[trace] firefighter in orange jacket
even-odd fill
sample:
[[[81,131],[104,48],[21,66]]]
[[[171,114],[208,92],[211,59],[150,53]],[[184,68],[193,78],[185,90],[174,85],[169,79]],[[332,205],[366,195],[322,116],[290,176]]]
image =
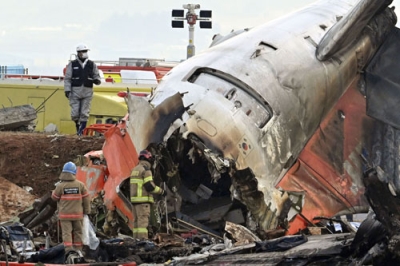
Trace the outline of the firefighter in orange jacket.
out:
[[[52,194],[52,199],[58,202],[58,214],[61,226],[62,236],[66,254],[70,251],[74,249],[82,251],[82,236],[83,214],[89,214],[90,210],[90,201],[88,191],[85,185],[76,179],[76,165],[71,162],[67,162],[63,168],[60,177],[61,182],[57,184],[55,189]]]
[[[154,184],[153,179],[151,168],[153,160],[152,155],[148,150],[142,150],[139,155],[139,162],[137,166],[132,170],[130,178],[130,190],[131,202],[133,206],[134,224],[133,233],[133,237],[140,239],[148,239],[148,230],[147,228],[149,224],[150,212],[151,204],[155,202],[152,194],[158,194],[166,197],[166,191],[159,187]]]

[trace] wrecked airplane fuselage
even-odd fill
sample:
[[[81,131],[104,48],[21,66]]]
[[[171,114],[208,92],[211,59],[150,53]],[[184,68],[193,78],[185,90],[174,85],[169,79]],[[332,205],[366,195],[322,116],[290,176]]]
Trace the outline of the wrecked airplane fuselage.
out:
[[[127,130],[137,151],[147,148],[160,155],[159,177],[168,183],[169,187],[178,190],[181,184],[193,180],[200,184],[202,178],[216,182],[227,175],[231,178],[231,188],[227,192],[244,204],[262,229],[275,229],[278,225],[283,226],[282,211],[286,217],[289,210],[284,204],[289,198],[294,205],[302,205],[302,196],[278,190],[276,185],[292,166],[305,146],[327,115],[334,107],[340,98],[357,78],[397,22],[393,10],[387,8],[391,1],[347,1],[338,2],[320,1],[288,16],[254,28],[222,42],[178,65],[166,75],[149,100],[129,95],[127,99],[130,119],[127,125]],[[354,171],[362,177],[361,162]],[[201,171],[204,167],[208,168],[208,173]],[[359,186],[361,182],[348,185]]]

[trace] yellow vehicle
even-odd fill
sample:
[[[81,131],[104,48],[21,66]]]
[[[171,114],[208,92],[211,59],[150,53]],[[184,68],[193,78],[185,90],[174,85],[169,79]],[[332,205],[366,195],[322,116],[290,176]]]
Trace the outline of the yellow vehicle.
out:
[[[37,110],[37,115],[35,131],[43,131],[45,127],[51,123],[56,125],[58,132],[65,134],[74,134],[76,131],[75,124],[70,117],[70,109],[69,102],[64,93],[64,87],[63,76],[57,79],[51,78],[43,78],[24,75],[19,77],[6,78],[3,76],[0,80],[0,108],[21,105],[30,104]],[[105,82],[98,86],[94,86],[94,94],[91,107],[88,125],[97,124],[103,124],[116,122],[121,118],[125,116],[127,112],[127,107],[124,98],[117,96],[118,92],[130,90],[131,93],[149,94],[156,85],[152,84],[113,83]]]

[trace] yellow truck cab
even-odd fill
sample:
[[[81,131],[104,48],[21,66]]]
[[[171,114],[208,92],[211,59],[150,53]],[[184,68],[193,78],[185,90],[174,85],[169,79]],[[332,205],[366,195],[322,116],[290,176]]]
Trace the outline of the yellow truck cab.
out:
[[[87,125],[116,123],[127,114],[127,106],[123,97],[118,96],[118,92],[126,92],[128,90],[141,96],[146,96],[157,86],[158,82],[175,64],[163,65],[162,60],[157,59],[129,58],[120,58],[120,61],[112,62],[95,61],[98,66],[102,79],[102,84],[98,86],[94,85],[94,93]],[[5,73],[3,68],[0,74],[0,107],[7,107],[30,104],[36,109],[37,115],[35,131],[43,132],[47,125],[53,124],[57,126],[57,132],[65,134],[74,134],[76,131],[75,124],[71,119],[69,102],[64,93],[64,83],[63,76],[49,76],[27,75],[26,71],[22,74],[10,73]],[[141,65],[138,63],[150,61],[151,65]]]
[[[64,83],[62,79],[56,80],[48,78],[31,79],[27,78],[2,78],[0,81],[0,106],[5,107],[30,104],[37,110],[37,117],[35,131],[43,131],[46,126],[50,124],[56,124],[58,132],[65,134],[74,134],[76,131],[75,124],[71,119],[69,102],[64,93]],[[103,82],[103,84],[94,87],[94,94],[91,107],[88,125],[95,124],[103,124],[116,122],[121,118],[125,116],[127,112],[127,107],[124,98],[117,96],[118,92],[128,90],[131,92],[144,94],[150,94],[154,85],[137,84],[111,83]]]

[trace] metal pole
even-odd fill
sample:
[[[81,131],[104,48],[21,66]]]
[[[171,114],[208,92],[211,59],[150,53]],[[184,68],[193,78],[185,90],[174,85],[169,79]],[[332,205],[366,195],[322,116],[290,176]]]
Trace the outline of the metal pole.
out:
[[[208,234],[212,236],[221,240],[223,240],[223,238],[210,232],[199,227],[193,225],[182,220],[175,217],[171,218],[179,223],[183,224],[185,226],[193,228],[198,230],[206,234]]]
[[[187,59],[195,55],[195,51],[194,38],[194,25],[189,25],[189,43],[187,47]]]
[[[168,235],[169,233],[169,226],[168,215],[168,211],[167,196],[165,196],[164,201],[165,205],[166,219],[166,229]],[[167,191],[167,186],[165,181],[164,184],[164,191]]]
[[[9,266],[8,260],[7,245],[6,240],[4,239],[2,239],[1,242],[2,245],[5,253],[6,266]]]
[[[44,106],[45,102],[55,94],[59,89],[58,87],[52,94],[51,92],[51,95],[47,98],[36,108],[36,112],[39,112]]]

